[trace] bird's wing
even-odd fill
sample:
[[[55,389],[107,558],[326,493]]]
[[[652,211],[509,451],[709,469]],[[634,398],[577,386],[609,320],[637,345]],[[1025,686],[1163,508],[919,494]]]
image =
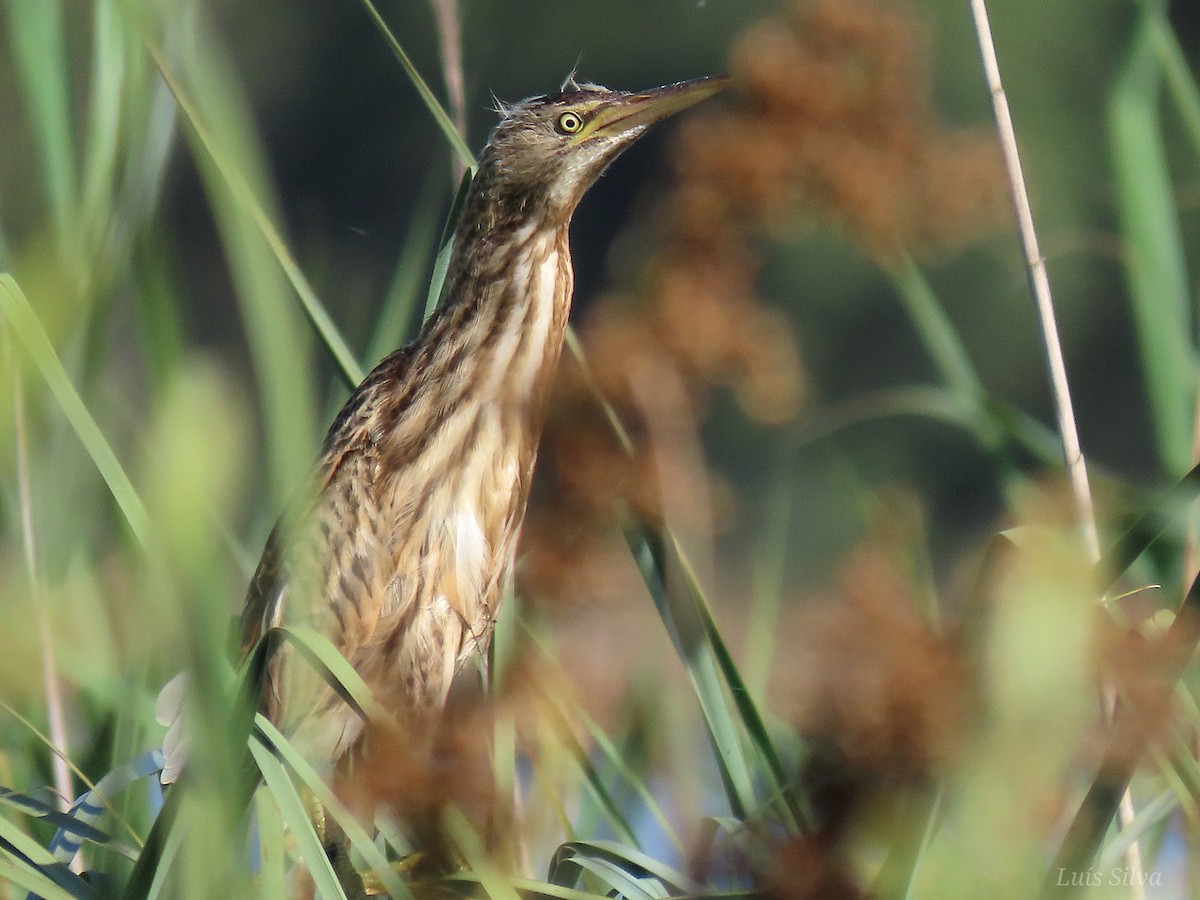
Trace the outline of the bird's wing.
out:
[[[241,652],[249,653],[266,631],[283,621],[287,603],[299,568],[316,586],[325,584],[328,569],[337,562],[328,530],[320,527],[336,503],[345,501],[345,478],[361,478],[365,467],[358,465],[373,445],[372,429],[378,408],[385,393],[394,386],[408,364],[407,350],[398,350],[382,361],[363,381],[340,410],[326,436],[321,457],[298,512],[282,518],[269,535],[259,562],[248,588],[241,620]]]

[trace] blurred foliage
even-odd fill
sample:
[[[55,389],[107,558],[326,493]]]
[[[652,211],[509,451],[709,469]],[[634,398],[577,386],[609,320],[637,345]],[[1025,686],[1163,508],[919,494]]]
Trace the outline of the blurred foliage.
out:
[[[82,840],[96,892],[175,896],[344,890],[321,848],[312,797],[343,830],[370,889],[638,897],[721,891],[782,897],[1130,895],[1127,845],[1138,841],[1147,875],[1194,897],[1200,836],[1194,542],[1186,523],[1196,428],[1196,192],[1200,104],[1194,73],[1200,22],[1193,4],[1134,0],[995,4],[993,26],[1056,302],[1079,420],[1107,543],[1126,535],[1114,570],[1097,579],[1075,537],[1024,267],[1011,228],[967,4],[870,0],[460,3],[468,146],[479,147],[495,117],[490,100],[552,91],[566,75],[632,89],[727,69],[739,82],[729,94],[626,154],[582,205],[573,234],[579,358],[565,357],[519,567],[518,596],[501,625],[496,692],[451,710],[432,761],[380,725],[379,752],[333,792],[269,723],[238,716],[234,693],[270,648],[233,675],[225,635],[269,525],[303,477],[347,380],[416,329],[456,184],[450,146],[361,2],[237,3],[214,0],[5,0],[0,6],[0,490],[0,785],[31,790],[0,794],[0,895],[88,896],[86,886],[47,852],[56,828]],[[152,710],[156,689],[180,667],[194,676],[188,713],[200,761],[158,816],[155,792],[119,791],[93,831],[64,817],[45,785],[76,795],[105,775],[134,778],[163,737]],[[378,9],[437,97],[445,95],[432,5],[411,0]],[[367,710],[354,672],[313,634],[281,634]],[[1115,825],[1115,802],[1132,781],[1135,819]],[[244,805],[256,780],[254,855]]]

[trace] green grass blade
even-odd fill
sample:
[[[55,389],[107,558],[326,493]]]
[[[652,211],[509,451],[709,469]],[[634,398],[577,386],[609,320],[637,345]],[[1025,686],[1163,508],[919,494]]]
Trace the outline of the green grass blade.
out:
[[[1160,63],[1163,69],[1169,91],[1195,153],[1200,154],[1200,91],[1183,50],[1166,14],[1164,6],[1155,2],[1144,2],[1145,13]]]
[[[376,8],[372,0],[362,0],[364,7],[396,56],[404,70],[439,127],[452,149],[468,170],[473,171],[475,167],[474,156],[443,107],[416,68]]]
[[[261,894],[265,897],[283,897],[287,896],[286,883],[287,862],[284,841],[284,825],[282,816],[269,791],[261,789],[256,793],[255,806],[259,839],[259,865]]]
[[[670,534],[667,539],[676,564],[684,576],[707,640],[733,700],[749,739],[767,766],[765,775],[770,783],[771,795],[785,800],[781,811],[786,825],[796,830],[801,822],[812,826],[813,819],[812,812],[790,787],[785,769],[751,693],[747,687],[717,626],[710,607],[695,573],[674,536]]]
[[[521,896],[511,882],[491,859],[473,826],[456,807],[450,806],[442,812],[442,823],[446,833],[461,853],[467,865],[485,893],[492,900],[521,900]]]
[[[274,725],[260,713],[255,719],[259,734],[258,739],[265,747],[278,755],[292,772],[298,777],[324,808],[337,821],[352,844],[362,855],[392,897],[411,897],[408,888],[396,873],[382,852],[353,815],[335,795],[332,789]]]
[[[1155,49],[1152,23],[1146,15],[1138,22],[1110,101],[1108,119],[1121,234],[1127,249],[1126,276],[1154,424],[1159,457],[1167,473],[1178,477],[1191,466],[1192,423],[1195,406],[1196,354],[1188,336],[1192,333],[1186,264],[1159,114],[1161,73]]]
[[[281,764],[266,748],[256,741],[250,743],[250,750],[266,785],[293,837],[297,843],[300,854],[316,887],[318,897],[346,899],[346,895],[336,876],[297,790]]]
[[[146,893],[146,900],[157,900],[161,897],[170,897],[172,885],[171,875],[173,866],[182,846],[186,830],[182,828],[175,828],[168,836],[163,851],[153,872],[153,877]]]
[[[637,873],[635,877],[655,879],[672,894],[688,894],[697,888],[688,878],[653,857],[611,841],[572,841],[559,847],[555,855],[556,860],[562,855],[578,855],[608,862],[628,874]]]
[[[6,817],[0,814],[0,839],[6,842],[17,851],[25,855],[36,866],[52,866],[57,862],[50,852],[38,843],[35,839],[19,828]]]
[[[441,299],[448,267],[454,244],[453,238],[455,228],[471,184],[472,174],[471,170],[467,170],[464,174],[445,224],[439,244],[440,249],[435,261],[427,295],[423,319],[428,320],[439,304]]]
[[[76,187],[76,154],[71,125],[71,102],[61,0],[11,0],[7,4],[10,36],[17,75],[41,161],[44,187],[54,221],[65,250],[69,247],[68,235],[72,232],[72,216]]]
[[[1179,800],[1174,791],[1168,788],[1138,810],[1133,820],[1115,836],[1101,851],[1097,864],[1098,869],[1106,871],[1120,864],[1121,859],[1131,845],[1143,839],[1148,831],[1169,818],[1179,806]]]
[[[272,629],[293,644],[324,679],[333,688],[369,719],[384,720],[388,718],[386,711],[373,699],[369,688],[358,673],[325,635],[308,626],[288,626]]]
[[[898,265],[887,270],[917,333],[947,386],[963,397],[977,404],[982,403],[985,393],[982,383],[956,330],[939,303],[922,271],[910,257],[905,255]]]
[[[5,853],[0,853],[0,883],[7,882],[20,887],[45,900],[73,900],[98,896],[91,892],[74,894],[57,884],[37,869],[13,858]]]
[[[146,38],[147,49],[200,142],[225,181],[232,195],[251,218],[261,233],[300,300],[305,312],[349,385],[354,388],[361,381],[365,373],[302,272],[278,230],[238,168],[226,154],[202,119],[196,106],[154,42]]]
[[[559,710],[555,707],[556,719],[555,725],[559,737],[584,776],[584,782],[609,825],[620,840],[635,845],[637,841],[635,832],[583,747]],[[627,769],[616,768],[621,765],[620,756],[605,735],[606,755],[627,783],[631,774]],[[592,736],[604,735],[596,723],[589,721],[587,725]],[[577,710],[577,715],[583,715],[583,710]]]
[[[123,22],[114,0],[96,0],[93,7],[92,65],[87,128],[84,134],[83,161],[82,218],[98,239],[102,239],[112,208],[121,119],[122,92],[126,74]]]
[[[144,549],[152,545],[151,527],[145,508],[113,451],[72,384],[39,319],[15,280],[7,274],[0,273],[0,309],[37,366],[72,427],[89,454],[122,512],[132,532]]]
[[[428,284],[425,277],[429,257],[434,253],[437,231],[435,206],[444,187],[441,179],[429,178],[419,200],[382,307],[375,326],[366,358],[370,364],[374,364],[410,338],[414,312],[423,286]]]
[[[630,529],[626,536],[635,560],[678,655],[684,664],[701,707],[728,802],[734,815],[744,819],[756,806],[751,769],[725,698],[713,653],[691,600],[667,589],[662,556],[655,552],[649,533],[641,529]]]
[[[549,881],[569,887],[574,886],[587,871],[604,885],[612,889],[616,895],[631,900],[655,900],[668,894],[660,889],[654,890],[640,879],[609,860],[590,856],[575,849],[573,845],[563,845],[569,849],[560,848],[551,865]]]

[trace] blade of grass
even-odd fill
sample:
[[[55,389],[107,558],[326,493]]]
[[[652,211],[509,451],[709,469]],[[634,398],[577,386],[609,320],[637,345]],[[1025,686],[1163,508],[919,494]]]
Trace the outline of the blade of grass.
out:
[[[473,172],[475,165],[474,156],[453,122],[414,65],[376,8],[372,0],[362,0],[364,7],[392,50],[449,144],[464,166]]]
[[[450,806],[442,812],[442,825],[447,835],[462,854],[468,868],[473,874],[487,896],[493,900],[521,900],[521,896],[511,882],[490,858],[473,826],[456,807]]]
[[[1108,123],[1121,233],[1127,252],[1126,275],[1136,332],[1153,417],[1159,457],[1167,473],[1176,477],[1191,466],[1192,414],[1195,407],[1196,353],[1188,338],[1192,333],[1186,264],[1159,115],[1161,72],[1155,50],[1153,22],[1144,13],[1135,25],[1130,45],[1112,94],[1108,111]]]
[[[393,898],[411,897],[407,887],[396,873],[387,859],[354,816],[336,796],[327,783],[268,719],[260,714],[255,719],[258,732],[256,739],[268,750],[280,757],[294,775],[296,775],[322,806],[340,825],[346,836],[363,857]]]
[[[696,691],[716,755],[726,793],[735,815],[743,819],[755,806],[751,770],[729,712],[717,672],[720,661],[720,671],[733,694],[736,707],[762,759],[768,764],[767,779],[773,783],[775,796],[790,799],[772,761],[779,760],[751,698],[717,630],[701,588],[681,547],[668,529],[659,534],[642,523],[627,529],[625,537],[648,589]],[[611,404],[601,395],[574,330],[567,328],[566,343],[581,368],[584,380],[626,454],[633,454],[633,444]],[[686,576],[690,602],[667,591],[666,553]],[[712,643],[714,635],[720,643],[718,648]]]
[[[428,320],[440,303],[450,259],[453,251],[453,234],[470,188],[472,172],[468,170],[464,174],[446,221],[439,244],[440,249],[436,258],[425,304],[424,319]]]
[[[135,537],[145,550],[152,545],[152,531],[146,510],[112,449],[73,386],[39,319],[15,280],[7,274],[0,272],[0,309],[37,366],[68,420],[96,466]]]
[[[308,626],[289,626],[272,629],[272,633],[276,634],[292,643],[323,678],[335,690],[364,717],[384,722],[389,717],[373,698],[369,688],[358,673],[325,635]]]
[[[425,278],[429,258],[435,249],[436,229],[436,206],[445,188],[440,179],[428,178],[418,201],[391,281],[376,323],[366,358],[371,365],[408,340],[413,322],[413,315],[422,286],[428,283]]]
[[[73,208],[76,190],[76,154],[70,119],[71,107],[62,7],[61,0],[12,0],[7,4],[10,36],[17,75],[36,143],[44,187],[65,259],[72,248]]]
[[[147,36],[145,40],[148,51],[200,142],[226,183],[234,198],[251,218],[263,236],[300,300],[307,316],[350,387],[355,387],[363,379],[364,372],[300,269],[278,230],[238,168],[227,156],[202,119],[197,108],[170,67],[157,44]]]
[[[1106,871],[1119,864],[1121,858],[1130,846],[1135,843],[1151,829],[1165,820],[1178,808],[1179,802],[1174,790],[1168,789],[1144,805],[1130,823],[1116,834],[1101,851],[1097,863],[1099,869]]]
[[[675,592],[668,591],[661,545],[655,550],[656,542],[645,529],[635,528],[625,534],[632,553],[677,653],[684,664],[701,707],[730,809],[736,817],[745,819],[757,806],[753,788],[753,776],[724,695],[712,649],[705,640],[704,629],[693,604]]]
[[[345,893],[336,876],[297,790],[281,764],[264,746],[255,741],[250,743],[250,750],[266,785],[293,837],[320,897],[346,899]]]
[[[96,0],[93,7],[92,61],[87,125],[83,149],[81,217],[95,236],[93,240],[102,243],[107,220],[112,211],[121,117],[122,92],[126,74],[123,21],[113,0]]]
[[[583,747],[575,736],[562,709],[557,704],[558,698],[551,698],[553,718],[552,724],[558,737],[577,764],[587,787],[611,828],[621,840],[631,844],[637,844],[635,832]],[[606,754],[626,781],[631,774],[621,768],[620,757],[615,748],[595,723],[588,721],[589,731],[593,736],[602,735],[606,745]],[[581,708],[574,712],[578,719],[586,716]]]
[[[1162,4],[1148,0],[1142,0],[1143,13],[1157,52],[1159,63],[1164,73],[1169,91],[1195,152],[1200,155],[1200,91],[1175,31],[1172,27]]]
[[[286,883],[286,853],[284,843],[284,825],[282,816],[269,791],[260,788],[256,793],[255,808],[258,828],[260,887],[262,897],[283,897],[287,896]]]
[[[83,900],[99,897],[96,893],[87,888],[86,884],[80,880],[81,888],[77,891],[70,891],[52,880],[38,869],[20,860],[10,857],[5,853],[0,853],[0,883],[7,882],[25,889],[35,897],[50,900]]]
[[[146,900],[156,900],[160,897],[171,897],[168,891],[172,888],[171,877],[174,863],[177,858],[185,836],[185,828],[174,828],[167,837],[163,851],[159,858],[152,874],[152,879],[145,894]]]
[[[983,385],[957,332],[939,303],[924,274],[911,257],[905,254],[897,264],[886,269],[900,296],[917,333],[947,386],[964,400],[980,407],[985,397]]]
[[[794,829],[813,826],[813,814],[801,797],[790,787],[788,777],[760,713],[747,687],[717,626],[710,607],[695,573],[675,537],[668,534],[669,547],[679,568],[683,573],[707,640],[750,740],[767,766],[765,774],[769,783],[771,795],[783,799],[784,805],[780,811],[785,824]]]
[[[4,330],[0,335],[3,346],[3,358],[11,372],[13,395],[13,429],[21,539],[29,590],[33,603],[32,617],[37,621],[40,649],[42,686],[50,735],[53,742],[52,769],[61,808],[65,810],[74,802],[75,796],[68,764],[69,751],[61,687],[55,659],[55,647],[37,559],[37,543],[33,520],[33,507],[23,386],[20,366],[13,363],[8,331]]]
[[[689,894],[697,888],[688,878],[649,855],[611,841],[577,841],[561,845],[557,850],[551,864],[552,871],[559,859],[572,855],[586,856],[612,864],[628,874],[637,873],[634,877],[650,877],[657,880],[670,892],[677,895]]]
[[[656,900],[669,894],[660,888],[656,891],[641,883],[642,879],[637,878],[607,859],[591,857],[572,848],[566,852],[560,847],[553,860],[549,877],[550,882],[567,887],[574,887],[585,873],[590,873],[619,896],[628,900]]]

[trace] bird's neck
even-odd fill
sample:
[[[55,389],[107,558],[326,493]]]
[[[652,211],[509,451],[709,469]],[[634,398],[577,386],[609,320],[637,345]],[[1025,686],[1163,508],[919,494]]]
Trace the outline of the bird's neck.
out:
[[[562,348],[572,295],[573,281],[566,222],[549,223],[541,214],[524,215],[522,209],[468,211],[463,219],[477,223],[475,233],[460,233],[448,268],[444,303],[419,340],[417,352],[427,357],[431,365],[426,371],[446,385],[458,385],[454,394],[469,402],[498,404],[503,413],[521,417],[527,430],[540,431],[546,399]]]

